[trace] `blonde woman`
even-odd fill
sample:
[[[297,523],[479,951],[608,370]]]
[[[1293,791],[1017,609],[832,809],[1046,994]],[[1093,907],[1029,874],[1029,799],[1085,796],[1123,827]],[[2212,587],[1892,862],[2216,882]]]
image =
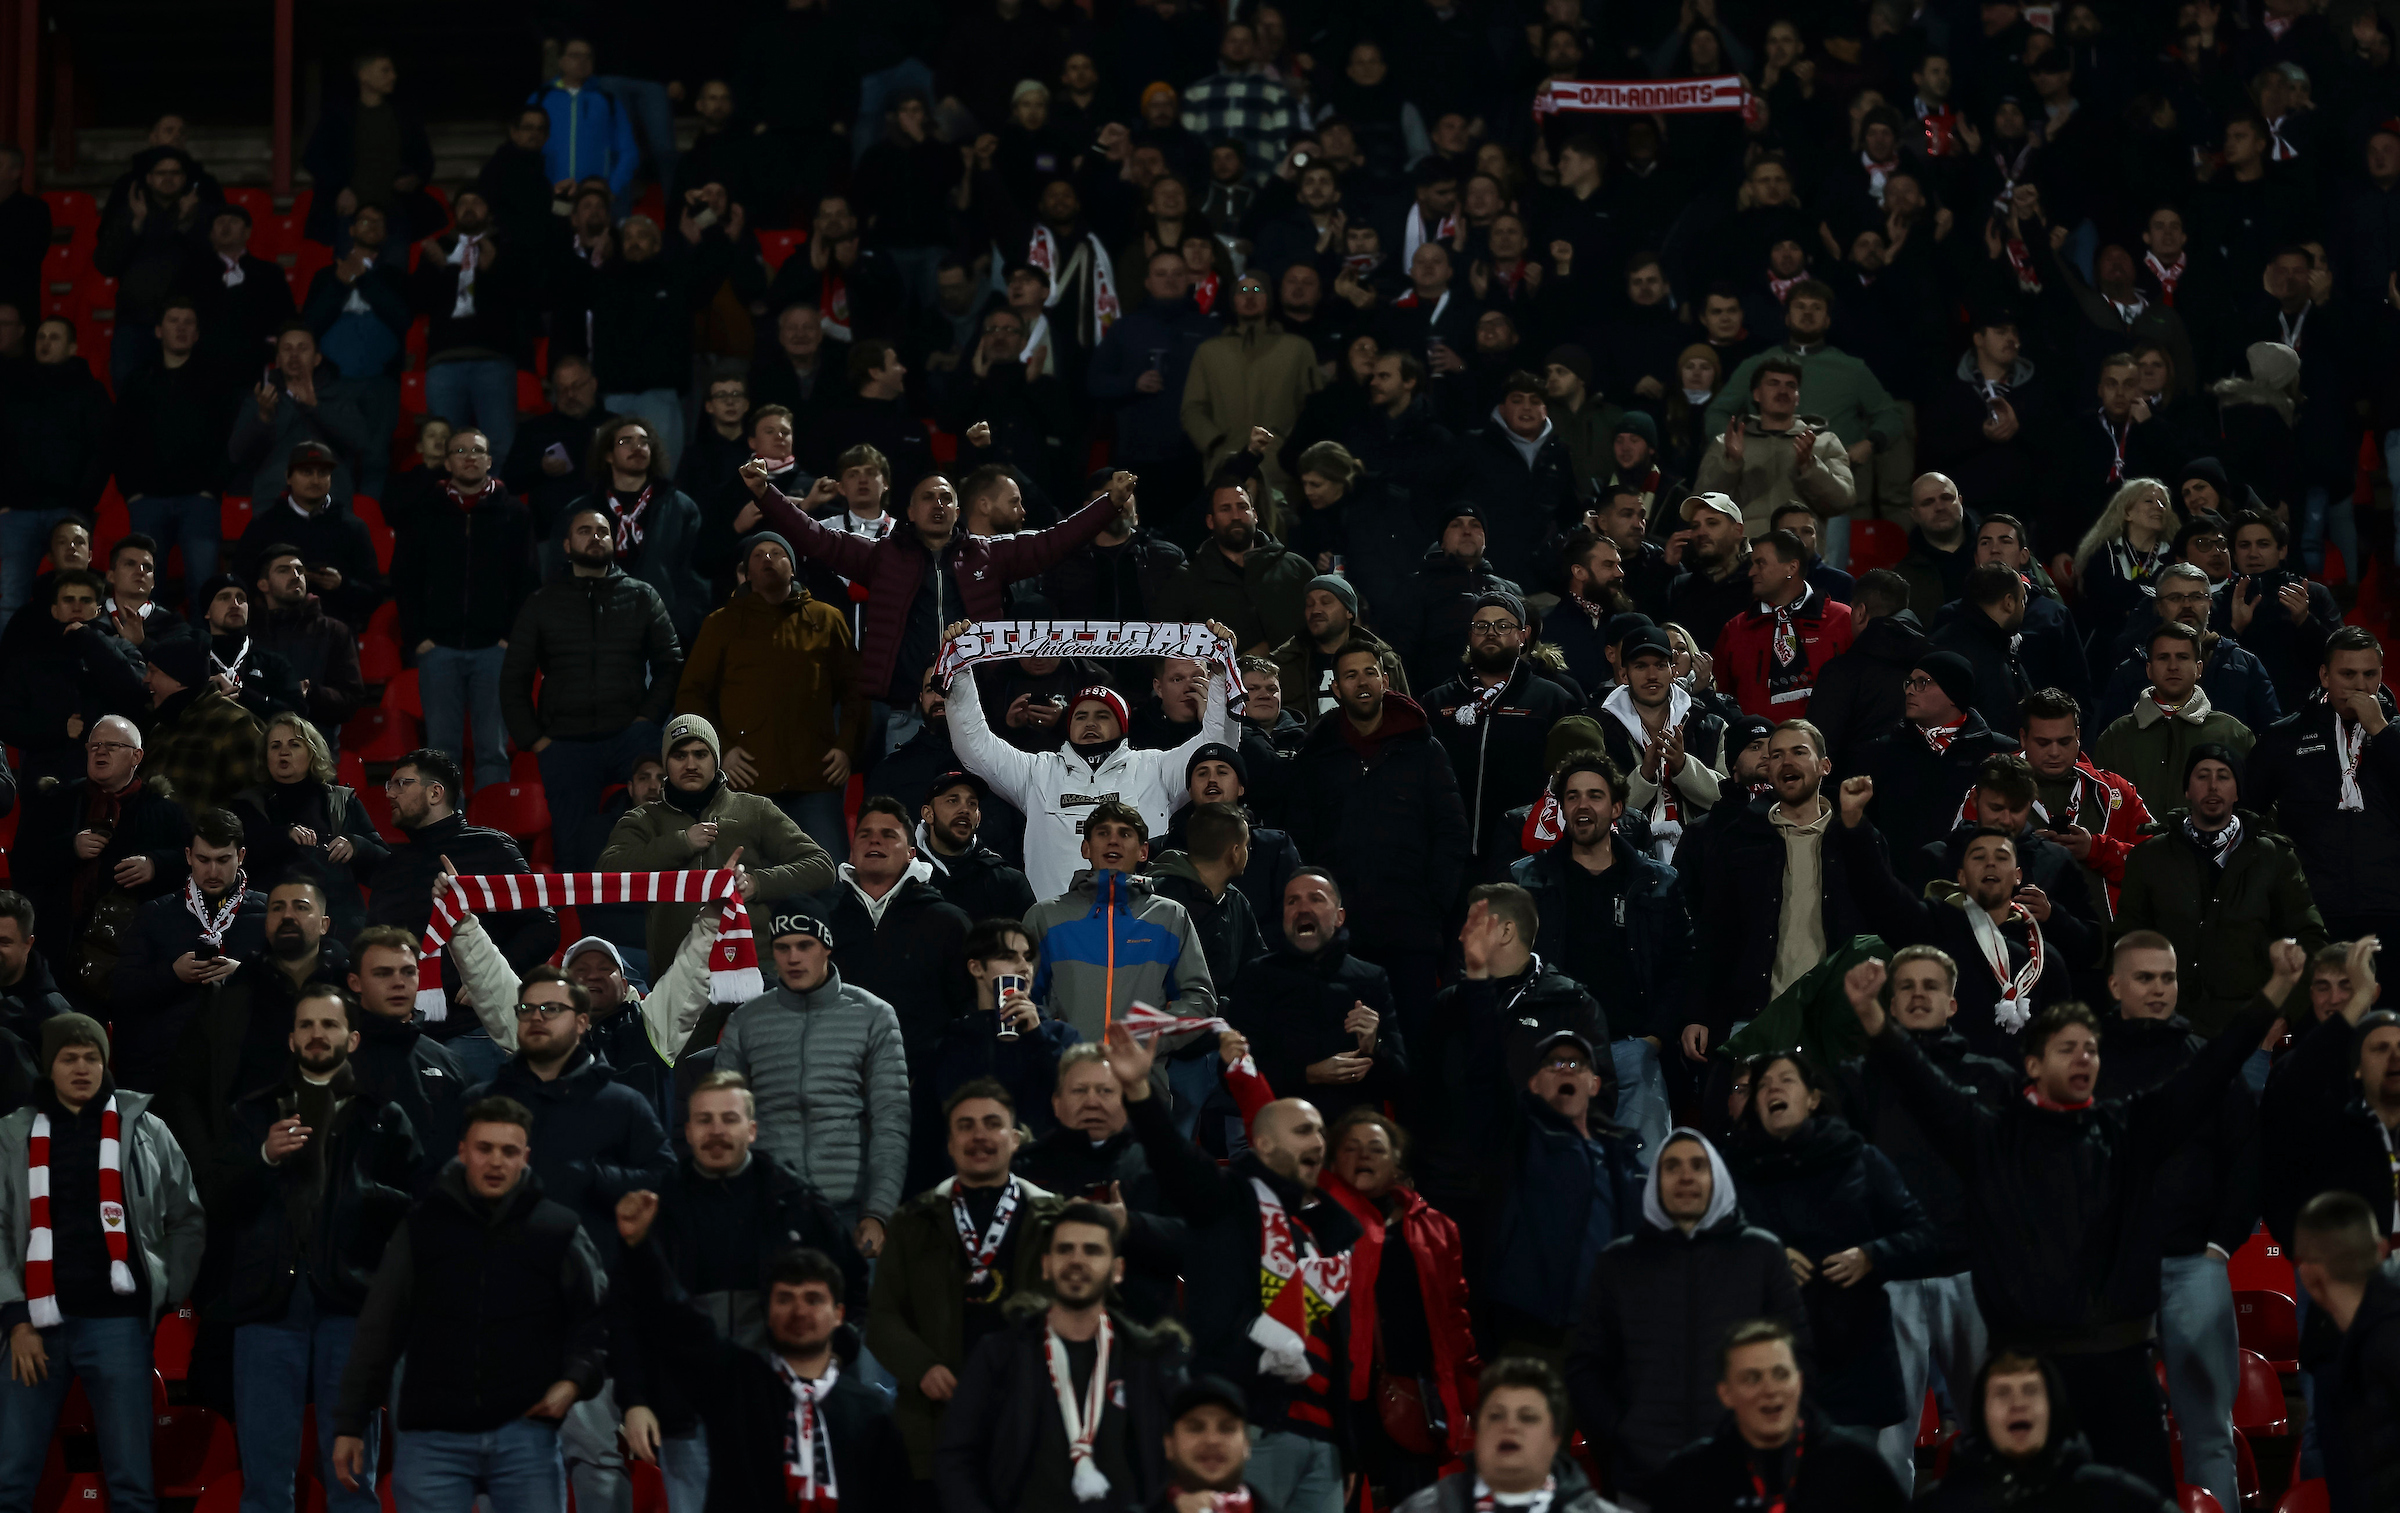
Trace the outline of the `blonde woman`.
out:
[[[231,803],[244,828],[247,868],[260,892],[289,877],[306,877],[324,888],[336,938],[346,941],[365,925],[365,907],[358,881],[389,853],[356,791],[338,782],[334,758],[316,726],[298,714],[286,712],[269,717],[260,740],[266,781],[236,794]]]
[[[2170,563],[2172,544],[2182,522],[2164,481],[2145,476],[2128,481],[2112,497],[2107,507],[2079,544],[2071,561],[2062,556],[2053,560],[2053,576],[2062,582],[2073,581],[2079,593],[2077,612],[2096,669],[2114,668],[2118,638],[2135,612],[2148,612],[2158,571]]]

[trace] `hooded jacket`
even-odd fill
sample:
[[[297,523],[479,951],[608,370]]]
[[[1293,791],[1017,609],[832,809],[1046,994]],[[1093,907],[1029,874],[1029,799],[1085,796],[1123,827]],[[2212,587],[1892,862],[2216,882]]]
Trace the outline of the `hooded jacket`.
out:
[[[2171,1513],[2178,1506],[2130,1472],[2094,1463],[2089,1445],[2075,1427],[2071,1399],[2058,1369],[2047,1358],[2039,1360],[2051,1416],[2045,1448],[2024,1460],[1998,1454],[1978,1413],[1954,1442],[1944,1477],[1917,1499],[1917,1505],[1934,1513],[1996,1513],[2011,1508],[2039,1509],[2046,1513]],[[1976,1377],[1970,1402],[1983,1403],[1991,1371],[1989,1359]]]
[[[2342,809],[2342,719],[2320,696],[2260,734],[2245,770],[2247,805],[2269,814],[2297,852],[2314,898],[2337,915],[2400,913],[2400,731],[2391,726],[2362,740],[2356,779],[2364,809]],[[2379,694],[2388,721],[2395,711],[2391,696]]]
[[[898,1018],[891,1004],[844,983],[836,969],[816,988],[803,995],[779,984],[731,1014],[715,1047],[714,1068],[744,1073],[754,1092],[761,1140],[838,1208],[885,1220],[899,1204],[909,1142],[909,1072]]]
[[[2246,756],[2255,744],[2256,733],[2236,717],[2216,709],[2204,685],[2195,688],[2179,710],[2169,712],[2144,690],[2127,713],[2107,725],[2093,751],[2100,768],[2130,779],[2150,813],[2157,817],[2186,807],[2185,787],[2190,751],[2204,745],[2219,744]]]
[[[1791,1248],[1818,1260],[1854,1246],[1865,1251],[1872,1263],[1871,1275],[1889,1281],[1927,1277],[1940,1252],[1939,1233],[1890,1160],[1839,1117],[1822,1111],[1808,1118],[1785,1140],[1776,1140],[1746,1118],[1737,1128],[1729,1159],[1741,1188],[1747,1218]],[[1820,1273],[1800,1289],[1821,1363],[1807,1384],[1810,1396],[1832,1421],[1868,1429],[1901,1423],[1909,1414],[1888,1296],[1881,1286],[1839,1286]]]
[[[2196,846],[2183,830],[2187,811],[2180,806],[2162,815],[2152,836],[2129,856],[2116,924],[2117,936],[2136,930],[2158,930],[2174,942],[2181,968],[2195,988],[2182,1002],[2198,1033],[2213,1037],[2269,980],[2268,943],[2293,937],[2311,953],[2327,943],[2328,934],[2293,847],[2247,808],[2235,811],[2244,833],[2222,863]]]
[[[1039,955],[1031,992],[1052,1017],[1068,1022],[1084,1040],[1100,1041],[1106,1023],[1138,1001],[1188,1017],[1210,1017],[1217,1013],[1217,994],[1199,935],[1183,906],[1157,892],[1151,880],[1141,874],[1077,870],[1068,891],[1035,907],[1023,921]]]
[[[976,679],[970,674],[951,681],[947,724],[961,762],[1027,816],[1024,870],[1037,898],[1053,899],[1070,889],[1079,866],[1082,817],[1094,804],[1113,798],[1139,811],[1151,836],[1162,835],[1173,812],[1189,802],[1186,774],[1192,755],[1208,743],[1227,742],[1231,728],[1223,677],[1212,677],[1198,732],[1182,745],[1168,750],[1133,750],[1122,738],[1095,766],[1064,740],[1056,750],[1039,753],[1022,752],[996,735],[982,709]]]
[[[1809,717],[1823,732],[1837,763],[1848,763],[1873,742],[1891,733],[1905,715],[1901,683],[1930,646],[1930,639],[1914,610],[1905,609],[1858,624],[1852,643],[1818,671],[1809,704]]]
[[[2146,1339],[2161,1294],[2156,1216],[2142,1198],[2173,1153],[2213,1116],[2275,1011],[2262,1003],[2240,1017],[2175,1075],[2141,1092],[2054,1112],[2020,1096],[1988,1104],[1938,1071],[1894,1021],[1868,1041],[1867,1061],[1876,1076],[1890,1079],[1898,1101],[1912,1114],[1967,1189],[1976,1300],[1993,1338],[2017,1340],[2026,1348],[2102,1353],[2135,1345]]]
[[[1687,1232],[1668,1216],[1659,1199],[1659,1169],[1655,1157],[1642,1194],[1642,1225],[1608,1245],[1594,1265],[1568,1344],[1566,1379],[1577,1421],[1588,1437],[1610,1444],[1613,1463],[1628,1480],[1654,1473],[1678,1449],[1711,1430],[1724,1411],[1715,1394],[1718,1345],[1732,1325],[1756,1317],[1776,1318],[1792,1327],[1804,1368],[1811,1355],[1810,1326],[1781,1244],[1773,1234],[1742,1222],[1733,1179],[1721,1155],[1699,1132],[1679,1126],[1666,1142],[1696,1141],[1710,1159],[1712,1183],[1708,1207]]]
[[[1238,565],[1212,542],[1205,542],[1166,580],[1150,610],[1160,620],[1196,622],[1217,619],[1233,631],[1235,643],[1242,651],[1262,653],[1303,631],[1302,612],[1306,584],[1317,575],[1315,564],[1262,531],[1256,533]]]
[[[1237,878],[1227,882],[1222,892],[1213,896],[1186,852],[1169,849],[1151,864],[1147,879],[1158,898],[1181,905],[1189,919],[1191,931],[1200,944],[1211,983],[1230,985],[1243,965],[1264,953],[1267,948],[1254,911]]]
[[[1504,422],[1496,405],[1484,424],[1462,438],[1461,448],[1470,478],[1470,495],[1481,507],[1487,530],[1487,555],[1495,571],[1522,583],[1537,582],[1548,575],[1538,571],[1555,540],[1579,521],[1581,512],[1569,450],[1549,419],[1531,440],[1517,436]]]

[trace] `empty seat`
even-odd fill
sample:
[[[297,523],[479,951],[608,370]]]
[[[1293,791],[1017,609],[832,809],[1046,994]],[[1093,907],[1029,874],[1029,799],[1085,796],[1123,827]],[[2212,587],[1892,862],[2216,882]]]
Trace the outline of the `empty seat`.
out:
[[[2294,1373],[2299,1369],[2297,1359],[2298,1329],[2294,1299],[2280,1292],[2268,1290],[2243,1290],[2234,1294],[2240,1345],[2261,1355],[2280,1373]]]

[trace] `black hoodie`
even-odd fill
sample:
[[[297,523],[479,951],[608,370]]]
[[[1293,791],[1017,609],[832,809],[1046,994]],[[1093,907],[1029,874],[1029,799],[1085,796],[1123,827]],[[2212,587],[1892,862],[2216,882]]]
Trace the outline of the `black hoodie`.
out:
[[[2022,1459],[2003,1456],[1991,1446],[1981,1410],[1993,1362],[1989,1359],[1977,1376],[1971,1400],[1962,1406],[1970,1424],[1953,1446],[1945,1476],[1916,1500],[1929,1513],[1985,1513],[1989,1510],[2022,1509],[2037,1513],[2172,1513],[2176,1506],[2132,1473],[2093,1463],[2089,1445],[2077,1430],[2063,1379],[2047,1358],[2039,1359],[2049,1405],[2049,1428],[2044,1449]]]
[[[1906,609],[1865,622],[1849,649],[1827,661],[1820,673],[1809,707],[1810,720],[1821,728],[1838,765],[1855,760],[1868,744],[1894,731],[1904,716],[1902,682],[1930,646],[1930,637],[1914,612]]]

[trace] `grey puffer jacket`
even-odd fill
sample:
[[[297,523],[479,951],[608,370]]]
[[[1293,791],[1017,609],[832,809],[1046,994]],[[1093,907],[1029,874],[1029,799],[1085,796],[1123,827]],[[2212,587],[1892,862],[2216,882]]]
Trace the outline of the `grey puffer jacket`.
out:
[[[613,736],[638,719],[663,724],[671,712],[683,660],[683,648],[667,605],[655,587],[613,566],[600,578],[571,577],[546,584],[524,601],[508,639],[501,681],[502,708],[513,743],[528,751],[543,737]],[[543,677],[538,710],[534,697],[536,669]]]
[[[165,1311],[190,1295],[201,1263],[207,1223],[188,1161],[164,1122],[148,1112],[152,1095],[118,1088],[116,1094],[121,1129],[126,1131],[122,1186],[131,1217],[130,1232],[141,1248],[150,1294],[150,1320],[153,1326]],[[28,1105],[0,1119],[0,1306],[26,1302],[23,1267],[29,1229],[27,1146],[36,1109]]]
[[[1554,1465],[1556,1488],[1550,1505],[1551,1513],[1623,1513],[1621,1506],[1600,1497],[1591,1486],[1579,1464],[1562,1453]],[[1455,1473],[1412,1495],[1400,1505],[1396,1513],[1472,1513],[1476,1506],[1476,1475],[1470,1470]]]
[[[845,1215],[887,1220],[900,1203],[908,1155],[910,1107],[907,1063],[898,1016],[890,1003],[844,983],[836,970],[816,990],[802,995],[779,985],[733,1011],[717,1044],[714,1067],[744,1073],[753,1091],[761,1140]]]

